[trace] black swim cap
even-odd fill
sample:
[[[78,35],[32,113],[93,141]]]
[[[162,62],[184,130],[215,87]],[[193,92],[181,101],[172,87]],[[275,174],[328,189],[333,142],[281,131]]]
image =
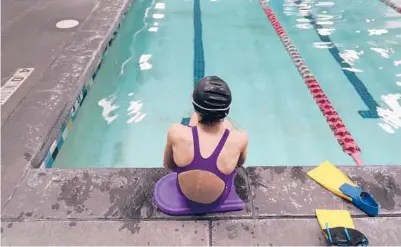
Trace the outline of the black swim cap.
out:
[[[227,116],[229,112],[229,108],[232,100],[231,92],[226,82],[220,78],[216,76],[208,76],[199,80],[194,89],[193,94],[193,104],[196,112],[200,113],[203,119],[207,122],[211,122],[223,119]]]

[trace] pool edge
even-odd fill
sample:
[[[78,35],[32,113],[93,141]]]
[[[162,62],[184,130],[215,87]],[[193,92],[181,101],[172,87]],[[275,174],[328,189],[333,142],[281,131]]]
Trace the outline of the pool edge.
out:
[[[98,48],[93,55],[93,58],[87,63],[84,71],[79,78],[78,85],[79,90],[76,94],[75,101],[67,103],[67,107],[63,111],[59,120],[55,126],[51,135],[53,137],[53,141],[49,138],[44,144],[44,146],[35,157],[31,165],[36,168],[51,168],[57,155],[65,141],[81,106],[95,81],[96,76],[103,63],[103,60],[107,53],[109,48],[118,34],[121,23],[126,16],[132,4],[136,0],[125,0],[124,4],[120,8],[116,16],[108,29],[104,38],[98,45]],[[73,43],[69,46],[74,47]]]
[[[71,117],[77,112],[77,102],[82,103],[83,96],[89,85],[89,81],[96,73],[101,63],[103,56],[114,39],[121,22],[132,4],[136,0],[125,0],[111,1],[100,1],[92,10],[89,17],[81,24],[49,67],[43,74],[42,78],[26,95],[24,99],[16,108],[13,113],[2,125],[3,144],[2,149],[2,164],[8,168],[2,168],[2,208],[4,208],[23,179],[31,168],[39,168],[48,155],[54,156],[55,146],[61,147],[60,138]]]
[[[359,218],[368,216],[348,202],[321,187],[313,180],[307,176],[307,172],[315,167],[256,167],[239,168],[235,184],[238,195],[246,202],[246,209],[238,212],[200,216],[188,216],[178,217],[168,216],[158,211],[152,201],[152,194],[155,183],[162,177],[170,172],[164,168],[125,168],[63,169],[54,168],[48,169],[31,169],[24,179],[10,202],[2,212],[2,220],[84,220],[193,220],[244,219],[301,218],[315,218],[315,209],[348,209],[353,217]],[[401,217],[401,166],[391,166],[355,167],[356,166],[338,167],[361,187],[372,194],[381,206],[379,217]]]

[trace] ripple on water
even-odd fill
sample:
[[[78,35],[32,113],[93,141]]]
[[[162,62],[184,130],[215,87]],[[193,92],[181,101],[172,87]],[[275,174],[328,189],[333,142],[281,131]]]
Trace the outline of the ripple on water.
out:
[[[105,121],[108,123],[106,124],[110,124],[118,117],[117,113],[116,115],[111,115],[113,111],[119,108],[119,106],[114,104],[113,104],[116,98],[114,95],[101,99],[98,103],[98,105],[103,108],[102,112],[102,116]]]
[[[379,54],[384,58],[388,59],[390,55],[388,54],[393,50],[391,49],[386,49],[374,47],[371,47],[370,49],[375,52]]]
[[[322,7],[331,7],[335,5],[335,4],[334,2],[326,1],[319,1],[321,2],[317,2],[315,5],[315,6]]]
[[[368,29],[368,34],[371,36],[376,35],[380,35],[387,34],[388,32],[388,30],[386,29]]]
[[[399,94],[393,94],[383,95],[381,98],[387,106],[388,108],[384,108],[378,107],[377,111],[379,116],[381,117],[381,122],[377,124],[382,128],[382,129],[391,134],[395,133],[397,129],[401,128],[401,107],[399,102],[401,101],[401,94],[397,93]]]
[[[321,28],[317,29],[317,31],[319,34],[320,35],[324,36],[328,36],[332,34],[335,30],[334,28]]]
[[[313,45],[314,48],[327,49],[334,47],[334,44],[331,42],[314,42]]]
[[[359,60],[360,56],[364,54],[364,51],[356,52],[358,51],[352,50],[347,50],[349,49],[345,50],[339,54],[342,59],[347,63],[350,65],[354,65],[354,62],[357,60]]]

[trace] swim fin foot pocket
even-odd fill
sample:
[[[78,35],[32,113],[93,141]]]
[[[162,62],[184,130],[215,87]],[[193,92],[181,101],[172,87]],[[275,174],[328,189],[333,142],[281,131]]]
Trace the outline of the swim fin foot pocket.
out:
[[[307,174],[318,183],[328,190],[337,195],[351,202],[360,209],[366,213],[370,216],[377,216],[379,212],[380,206],[375,200],[373,196],[366,191],[363,190],[357,185],[347,176],[327,160],[320,165],[313,169],[308,172]]]
[[[339,190],[344,194],[350,197],[353,204],[355,205],[370,216],[377,216],[379,212],[379,206],[371,194],[365,191],[364,191],[360,188],[346,183],[341,186],[340,186]]]
[[[323,231],[327,237],[327,242],[329,246],[368,246],[369,242],[367,238],[364,234],[359,231],[355,229],[343,227],[337,227],[333,228],[329,228],[323,229]]]

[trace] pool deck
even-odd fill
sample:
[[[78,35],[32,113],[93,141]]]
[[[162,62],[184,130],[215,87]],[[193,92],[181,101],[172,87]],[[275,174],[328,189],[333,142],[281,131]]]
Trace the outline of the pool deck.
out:
[[[2,0],[2,86],[18,68],[35,68],[33,73],[2,108],[1,199],[2,216],[1,235],[2,245],[264,245],[325,245],[324,240],[315,217],[314,209],[348,209],[354,218],[356,227],[368,237],[372,245],[401,245],[401,166],[339,167],[356,183],[373,194],[381,206],[380,215],[374,218],[369,217],[349,203],[323,189],[305,174],[311,167],[249,167],[240,169],[236,182],[237,192],[246,203],[246,210],[239,212],[201,216],[171,217],[159,212],[151,202],[154,183],[169,171],[162,169],[38,169],[48,149],[60,131],[60,125],[66,118],[83,85],[93,73],[100,62],[102,54],[117,27],[122,14],[129,6],[131,0],[28,0],[22,1]],[[73,29],[58,30],[55,26],[58,20],[77,19],[81,24]]]

